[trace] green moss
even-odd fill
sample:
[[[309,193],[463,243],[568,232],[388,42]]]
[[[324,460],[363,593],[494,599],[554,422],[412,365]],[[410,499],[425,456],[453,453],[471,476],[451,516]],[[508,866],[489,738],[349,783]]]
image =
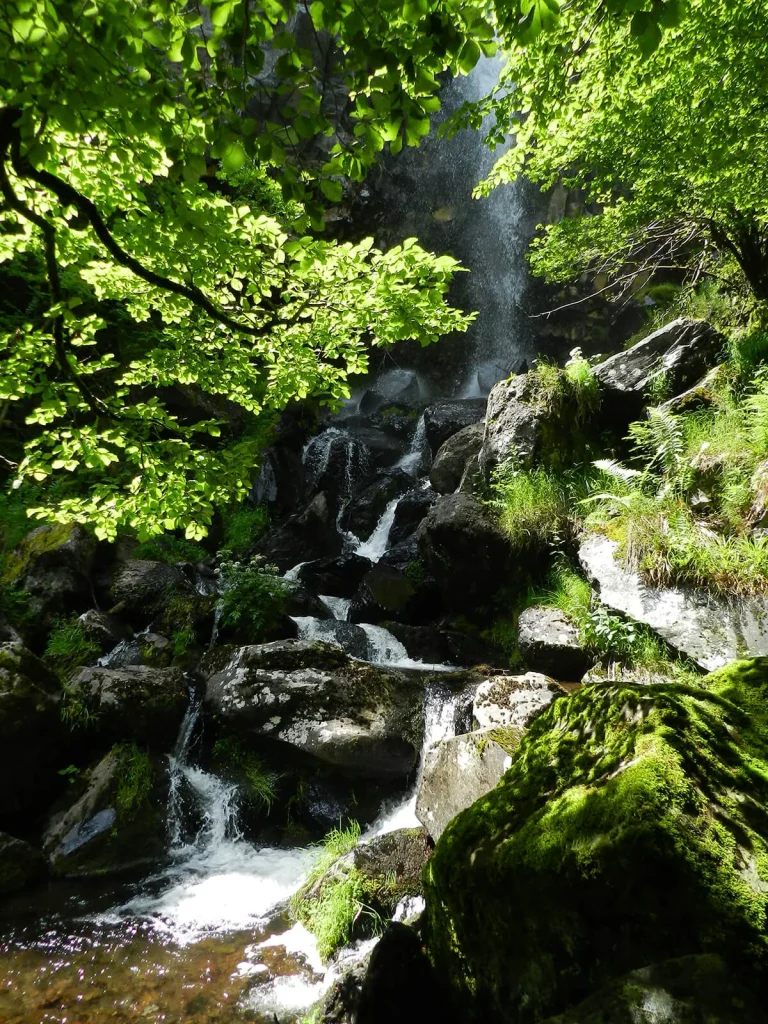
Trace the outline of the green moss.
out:
[[[254,506],[247,504],[234,509],[226,509],[222,514],[224,529],[223,550],[236,557],[241,557],[248,553],[258,539],[266,533],[269,528],[271,521],[269,510],[263,506]]]
[[[45,528],[27,535],[7,557],[2,583],[11,583],[17,580],[25,571],[33,559],[47,552],[52,551],[66,543],[70,538],[73,528],[73,524],[53,524]]]
[[[768,813],[768,659],[735,665],[704,680],[706,688],[681,685],[595,684],[555,701],[531,726],[500,785],[451,822],[426,866],[429,953],[443,976],[451,980],[471,1019],[527,1024],[559,1012],[619,975],[651,963],[699,952],[722,954],[732,966],[764,978],[768,969]]]
[[[407,563],[403,571],[406,577],[413,583],[417,585],[421,585],[427,580],[428,575],[422,559],[417,559]]]
[[[206,557],[206,551],[201,544],[171,535],[161,535],[136,546],[131,556],[136,559],[162,562],[172,564],[186,562],[197,563]]]
[[[153,774],[151,761],[147,753],[139,749],[134,742],[117,745],[112,749],[118,765],[118,783],[115,801],[118,823],[122,824],[134,820],[149,800],[153,784]]]

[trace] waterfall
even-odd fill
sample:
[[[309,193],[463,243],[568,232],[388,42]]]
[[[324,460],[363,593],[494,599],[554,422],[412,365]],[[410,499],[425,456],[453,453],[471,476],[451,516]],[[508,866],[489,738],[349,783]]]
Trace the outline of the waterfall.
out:
[[[431,454],[426,435],[426,420],[423,413],[417,423],[410,441],[409,451],[401,458],[396,467],[413,476],[418,475],[420,471],[425,470],[429,467],[431,460]]]
[[[316,435],[307,443],[302,454],[302,460],[307,469],[307,485],[310,491],[315,490],[322,481],[323,474],[332,473],[340,487],[340,492],[345,495],[350,494],[356,481],[365,472],[368,462],[368,451],[364,444],[351,436],[348,432],[336,427],[330,427]]]
[[[354,549],[354,553],[367,558],[372,562],[378,562],[387,550],[390,532],[394,521],[396,509],[401,498],[395,498],[390,501],[371,535],[368,540],[364,542],[358,541],[358,546]]]
[[[318,595],[320,600],[326,605],[331,612],[335,620],[344,622],[348,621],[348,618],[351,605],[351,598],[336,597],[329,595]]]

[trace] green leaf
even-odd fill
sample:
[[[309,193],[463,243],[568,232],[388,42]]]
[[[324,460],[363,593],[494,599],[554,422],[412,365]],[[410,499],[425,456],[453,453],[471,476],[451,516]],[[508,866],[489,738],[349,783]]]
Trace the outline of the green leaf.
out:
[[[336,203],[341,202],[343,195],[342,183],[332,179],[321,179],[320,184],[321,190],[326,197],[332,202]]]
[[[246,162],[247,158],[246,154],[242,146],[238,143],[228,143],[223,151],[221,157],[222,166],[225,171],[231,173],[240,170]]]

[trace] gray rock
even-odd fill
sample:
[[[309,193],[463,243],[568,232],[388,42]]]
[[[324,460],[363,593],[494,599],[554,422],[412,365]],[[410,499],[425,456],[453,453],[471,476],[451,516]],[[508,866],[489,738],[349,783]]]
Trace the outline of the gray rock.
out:
[[[393,369],[382,374],[377,378],[372,388],[365,391],[360,400],[358,409],[361,414],[367,415],[376,411],[383,405],[390,403],[404,403],[415,402],[419,400],[420,389],[417,375],[412,371],[400,369]]]
[[[188,704],[187,686],[181,668],[159,668],[142,665],[132,665],[121,668],[90,667],[81,670],[72,679],[68,688],[71,700],[78,701],[92,718],[94,728],[104,736],[118,740],[130,739],[162,752],[171,750]]]
[[[429,406],[424,412],[426,436],[432,455],[436,455],[443,443],[461,430],[484,419],[487,404],[485,399],[455,399],[439,401]]]
[[[545,607],[529,607],[521,613],[518,620],[518,644],[525,668],[565,681],[578,681],[588,669],[593,660],[581,643],[579,631],[558,609]]]
[[[496,384],[489,395],[484,437],[479,456],[479,466],[487,478],[503,462],[513,457],[523,464],[531,464],[539,454],[545,413],[543,409],[527,400],[528,375],[518,375]]]
[[[522,730],[556,698],[565,692],[554,680],[540,673],[529,672],[522,675],[493,677],[480,684],[476,692],[473,707],[473,718],[478,728],[483,729],[503,727],[511,727]]]
[[[0,895],[6,895],[16,892],[41,879],[46,875],[45,861],[41,853],[28,843],[0,831]]]
[[[214,600],[213,595],[201,595],[179,566],[155,561],[130,559],[119,567],[112,581],[110,595],[117,611],[128,620],[135,631],[150,624],[159,632],[169,635],[178,630],[192,629],[201,639],[210,635]]]
[[[462,429],[444,442],[437,453],[430,472],[430,481],[435,490],[442,494],[453,493],[458,489],[472,459],[476,460],[482,446],[485,428],[485,423],[479,422]]]
[[[416,815],[436,842],[454,817],[496,786],[511,763],[511,756],[521,737],[520,730],[509,727],[505,729],[490,728],[441,740],[426,755],[416,806]]]
[[[416,765],[422,734],[423,683],[416,674],[385,670],[352,659],[339,649],[329,644],[290,640],[265,645],[245,647],[227,652],[214,652],[204,660],[202,668],[207,678],[205,704],[229,731],[277,739],[334,766],[372,778],[405,778]]]
[[[616,556],[619,544],[602,535],[594,534],[587,537],[579,551],[580,561],[590,578],[598,586],[602,602],[610,608],[652,628],[673,648],[686,655],[707,671],[711,671],[734,659],[768,654],[768,600],[761,596],[728,599],[703,592],[679,588],[654,588],[645,584],[638,573],[629,571],[622,566]]]
[[[278,566],[281,571],[285,571],[303,561],[340,555],[342,548],[342,539],[336,527],[336,515],[332,504],[326,492],[320,492],[301,510],[276,529],[272,531],[258,543],[256,550]]]
[[[415,607],[418,603],[419,585],[402,570],[379,561],[365,576],[350,608],[349,619],[354,622],[375,622],[391,618],[409,620],[417,611]]]

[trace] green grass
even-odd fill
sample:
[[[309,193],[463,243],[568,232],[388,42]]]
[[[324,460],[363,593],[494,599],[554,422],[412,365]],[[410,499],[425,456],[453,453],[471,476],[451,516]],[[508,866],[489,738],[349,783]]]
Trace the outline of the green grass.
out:
[[[276,798],[278,777],[264,768],[263,763],[257,755],[247,747],[242,738],[224,737],[215,741],[212,752],[214,761],[219,768],[233,772],[240,778],[249,797],[269,812]]]
[[[557,544],[567,529],[571,514],[571,505],[565,480],[562,475],[540,467],[531,471],[508,468],[499,471],[493,488],[494,494],[492,502],[498,513],[500,525],[514,548],[519,550]]]
[[[254,506],[246,504],[234,509],[225,509],[222,513],[224,532],[222,550],[236,557],[241,557],[247,554],[258,539],[266,533],[270,525],[271,519],[268,509],[262,506]]]
[[[115,805],[119,822],[125,822],[133,820],[148,802],[152,788],[153,778],[152,766],[148,753],[139,749],[135,742],[116,745],[112,750],[117,762],[118,786],[115,799]]]
[[[60,620],[50,634],[43,657],[53,666],[62,679],[66,679],[78,668],[92,663],[98,656],[101,650],[99,644],[89,636],[78,619]]]

